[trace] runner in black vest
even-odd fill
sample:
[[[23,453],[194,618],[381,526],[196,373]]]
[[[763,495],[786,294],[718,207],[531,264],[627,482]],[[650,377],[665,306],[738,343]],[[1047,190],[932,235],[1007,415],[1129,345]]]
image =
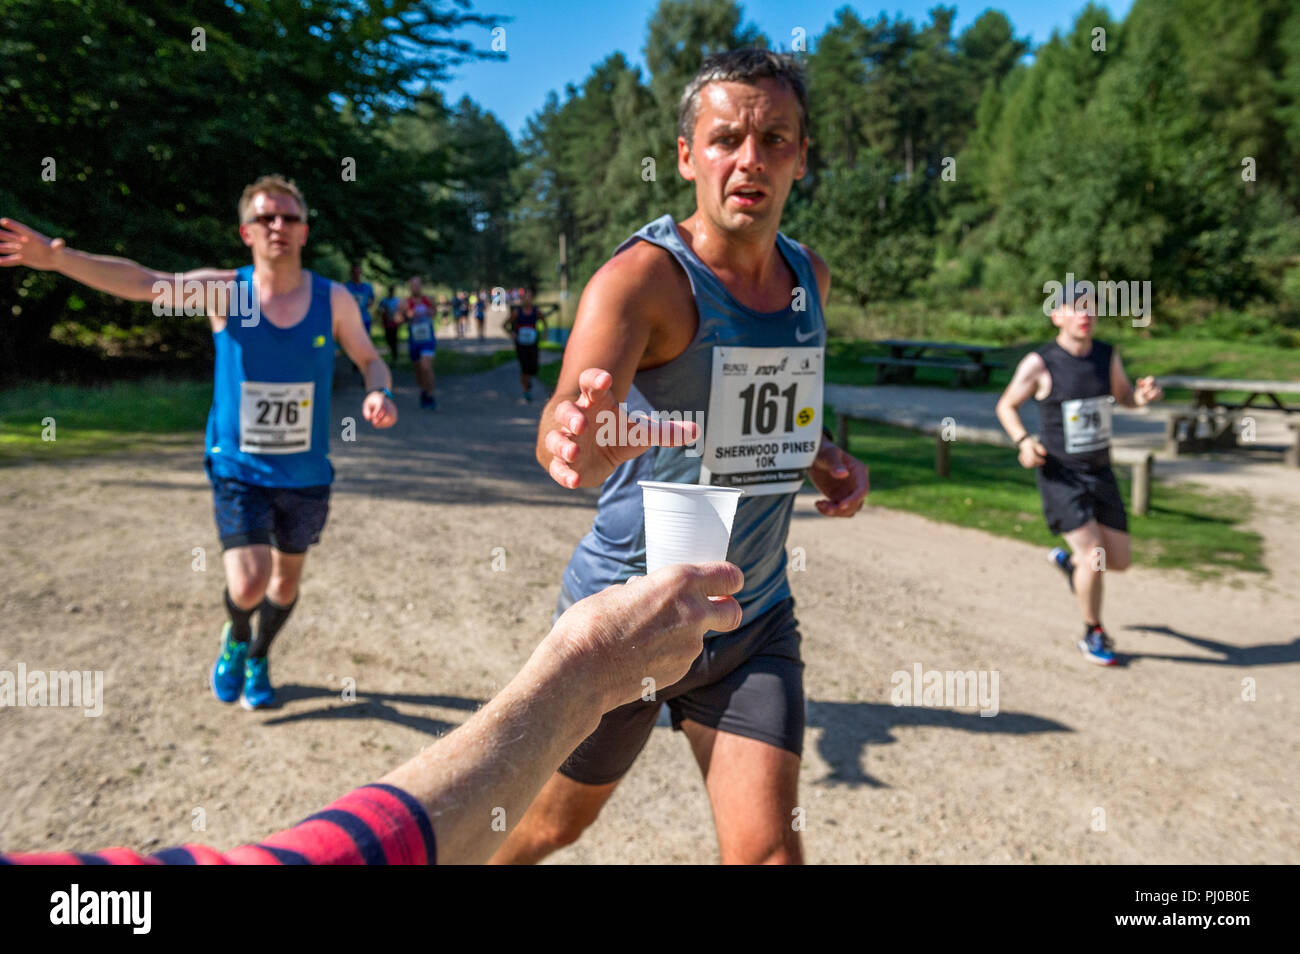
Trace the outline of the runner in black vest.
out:
[[[1131,558],[1126,515],[1116,479],[1110,465],[1111,414],[1114,403],[1136,408],[1160,399],[1163,393],[1150,376],[1139,380],[1135,393],[1113,346],[1092,339],[1095,316],[1080,296],[1051,313],[1059,332],[1056,340],[1025,356],[997,406],[998,418],[1017,446],[1022,467],[1037,468],[1044,513],[1051,532],[1064,535],[1072,553],[1087,555],[1076,561],[1062,548],[1053,549],[1049,557],[1067,576],[1084,617],[1085,632],[1077,647],[1091,662],[1112,666],[1116,661],[1113,644],[1100,623],[1103,570],[1126,570]],[[1042,433],[1039,439],[1027,433],[1017,409],[1031,397],[1038,400]]]
[[[523,295],[519,304],[511,309],[510,317],[505,324],[505,329],[514,339],[516,352],[520,367],[520,379],[523,400],[530,403],[533,399],[531,391],[533,377],[539,373],[539,337],[545,327],[545,321],[533,300],[534,289],[530,286]]]

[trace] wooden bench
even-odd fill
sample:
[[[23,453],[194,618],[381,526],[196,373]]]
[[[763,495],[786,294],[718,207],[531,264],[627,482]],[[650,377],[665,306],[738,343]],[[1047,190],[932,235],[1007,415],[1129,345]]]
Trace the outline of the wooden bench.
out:
[[[1173,411],[1167,419],[1166,432],[1166,451],[1172,455],[1233,449],[1237,447],[1242,410],[1251,408],[1256,400],[1262,397],[1270,400],[1276,408],[1288,414],[1300,412],[1300,405],[1287,406],[1279,399],[1279,395],[1300,394],[1300,382],[1213,378],[1173,375],[1156,378],[1161,388],[1180,388],[1194,391],[1192,407]],[[1231,404],[1219,398],[1221,392],[1245,392],[1249,396],[1242,404]]]
[[[849,421],[854,419],[873,421],[914,431],[935,437],[935,473],[941,478],[949,477],[952,444],[963,441],[1004,447],[1013,452],[1016,447],[1001,429],[974,428],[953,426],[947,429],[941,421],[903,421],[876,410],[864,411],[836,407],[837,423],[836,444],[847,450]],[[1151,450],[1111,447],[1112,462],[1132,467],[1131,511],[1134,515],[1145,516],[1149,510],[1154,454]],[[1297,453],[1300,453],[1300,431],[1297,431]],[[1292,426],[1300,428],[1300,420]]]
[[[956,388],[971,383],[979,384],[987,381],[989,366],[963,361],[936,359],[916,359],[871,356],[862,359],[864,363],[876,365],[876,384],[887,383],[891,376],[886,369],[891,367],[912,369],[919,368],[936,368],[957,371],[952,383]],[[913,381],[915,376],[909,371],[897,376],[900,380]]]
[[[879,343],[889,348],[890,356],[868,356],[861,359],[863,363],[876,365],[876,384],[882,384],[893,380],[914,381],[916,367],[935,368],[955,371],[953,386],[981,385],[988,382],[991,370],[1006,366],[1002,363],[984,361],[984,353],[994,349],[988,346],[968,345],[949,342],[942,342],[889,339]],[[945,353],[958,352],[956,357],[947,357]],[[926,356],[926,352],[938,352],[941,354]]]
[[[1287,465],[1295,467],[1300,467],[1300,420],[1288,421],[1288,427],[1293,433],[1292,441],[1287,450],[1284,459]]]

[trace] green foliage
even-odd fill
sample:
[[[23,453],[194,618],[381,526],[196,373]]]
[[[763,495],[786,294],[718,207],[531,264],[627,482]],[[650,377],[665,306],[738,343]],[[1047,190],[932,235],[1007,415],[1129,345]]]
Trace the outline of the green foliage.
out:
[[[499,21],[440,0],[399,0],[383,5],[359,5],[327,0],[255,0],[238,4],[94,0],[7,0],[0,7],[0,163],[13,173],[0,181],[0,212],[92,252],[125,256],[166,272],[239,263],[249,255],[237,235],[236,202],[244,186],[266,172],[280,172],[298,181],[312,209],[306,267],[369,255],[409,273],[453,246],[456,229],[503,215],[512,198],[492,184],[505,181],[514,154],[504,130],[471,105],[446,114],[437,95],[410,93],[446,78],[451,65],[484,55],[449,33],[463,24],[493,25]],[[65,280],[17,269],[0,272],[0,301],[23,299],[21,312],[0,311],[0,376],[59,370],[66,353],[45,346],[50,328],[64,315],[73,287]],[[475,280],[505,267],[505,236],[487,228],[460,264]],[[78,289],[99,321],[125,326],[154,320],[148,308]],[[408,132],[423,124],[451,135],[421,140]],[[53,161],[54,181],[45,181],[46,157]]]

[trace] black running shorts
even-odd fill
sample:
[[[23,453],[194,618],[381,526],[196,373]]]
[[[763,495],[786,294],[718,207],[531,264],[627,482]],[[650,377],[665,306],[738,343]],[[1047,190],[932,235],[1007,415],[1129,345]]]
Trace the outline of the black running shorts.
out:
[[[702,652],[679,683],[658,690],[653,701],[637,700],[606,713],[596,730],[582,742],[558,770],[568,778],[590,785],[608,784],[622,778],[641,751],[657,721],[661,704],[667,701],[674,731],[687,719],[718,730],[764,742],[801,756],[806,717],[799,629],[794,614],[794,599],[787,598],[738,630],[707,637]],[[562,590],[556,617],[574,601]]]
[[[538,375],[539,361],[539,346],[535,344],[530,345],[516,344],[516,352],[522,374],[533,376]]]
[[[1123,532],[1128,530],[1126,514],[1116,477],[1110,467],[1095,471],[1078,470],[1062,465],[1058,459],[1049,456],[1045,464],[1038,469],[1037,478],[1045,517],[1051,533],[1062,534],[1074,530],[1095,519],[1099,524]]]

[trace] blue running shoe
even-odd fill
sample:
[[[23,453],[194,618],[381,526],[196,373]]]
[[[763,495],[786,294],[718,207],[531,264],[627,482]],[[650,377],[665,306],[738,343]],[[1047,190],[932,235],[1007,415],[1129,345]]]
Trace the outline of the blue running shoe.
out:
[[[250,711],[273,704],[276,692],[270,684],[268,660],[265,656],[260,658],[248,658],[245,664],[242,697],[240,701],[243,708]]]
[[[248,642],[236,642],[231,639],[232,624],[227,620],[223,629],[221,652],[211,672],[210,683],[215,696],[222,702],[233,703],[239,699],[244,680],[245,663],[248,646]]]
[[[1049,560],[1065,574],[1071,593],[1075,593],[1075,587],[1073,581],[1074,564],[1069,553],[1064,548],[1056,547],[1051,550],[1049,554]]]
[[[1115,665],[1117,660],[1113,650],[1113,643],[1100,627],[1090,629],[1085,637],[1077,643],[1078,648],[1089,661],[1099,665],[1108,666]]]

